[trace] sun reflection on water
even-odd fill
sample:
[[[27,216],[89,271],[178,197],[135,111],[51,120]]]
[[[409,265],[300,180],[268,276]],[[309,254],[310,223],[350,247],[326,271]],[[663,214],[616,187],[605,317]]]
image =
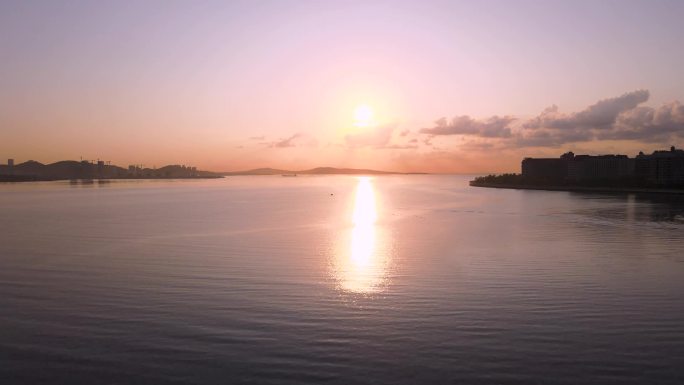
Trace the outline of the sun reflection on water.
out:
[[[335,275],[342,289],[348,291],[359,293],[368,293],[380,291],[386,284],[386,273],[389,260],[385,244],[382,240],[382,230],[377,228],[378,211],[376,205],[376,196],[371,177],[359,177],[357,185],[354,200],[351,231],[346,232],[345,242],[338,250],[335,260]]]

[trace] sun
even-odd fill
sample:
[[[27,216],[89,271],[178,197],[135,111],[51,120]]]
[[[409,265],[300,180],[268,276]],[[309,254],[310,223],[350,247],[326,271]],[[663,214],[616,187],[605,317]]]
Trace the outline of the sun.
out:
[[[354,126],[359,127],[367,127],[373,124],[373,120],[374,114],[373,109],[369,106],[365,104],[361,104],[356,107],[354,111]]]

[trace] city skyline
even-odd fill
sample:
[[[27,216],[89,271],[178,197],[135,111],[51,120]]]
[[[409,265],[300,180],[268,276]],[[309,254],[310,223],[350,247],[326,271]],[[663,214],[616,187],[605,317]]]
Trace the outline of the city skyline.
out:
[[[303,169],[325,166],[405,171],[470,173],[517,171],[524,156],[554,156],[560,152],[633,154],[684,145],[684,78],[679,74],[684,66],[684,53],[676,48],[684,32],[678,17],[684,10],[684,4],[672,1],[586,2],[486,2],[474,4],[463,2],[349,2],[321,5],[314,2],[230,2],[115,4],[44,2],[4,2],[0,7],[0,33],[11,38],[0,40],[5,70],[0,74],[0,125],[4,134],[0,145],[0,159],[35,160],[48,163],[64,159],[106,159],[118,164],[171,164],[182,160],[206,170],[226,171],[265,167]]]

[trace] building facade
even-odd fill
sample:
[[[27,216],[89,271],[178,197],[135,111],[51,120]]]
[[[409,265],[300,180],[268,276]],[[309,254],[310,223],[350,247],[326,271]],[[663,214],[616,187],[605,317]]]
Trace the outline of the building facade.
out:
[[[684,185],[684,150],[677,149],[673,145],[669,151],[654,151],[650,156],[640,152],[635,159],[635,173],[637,177],[649,183],[663,186]]]
[[[632,178],[634,175],[635,161],[624,155],[602,155],[598,156],[580,155],[567,159],[568,175],[568,180],[575,181],[600,180],[621,179]]]
[[[566,153],[558,158],[525,158],[522,162],[522,175],[527,178],[538,179],[561,180],[571,182],[581,182],[606,180],[624,180],[632,183],[647,184],[663,186],[684,186],[684,150],[676,149],[673,145],[669,151],[656,151],[649,155],[641,153],[634,158],[630,158],[626,155],[576,155],[571,152]]]
[[[522,162],[522,173],[524,177],[539,179],[543,179],[564,180],[567,176],[567,163],[564,159],[556,158],[525,158]]]

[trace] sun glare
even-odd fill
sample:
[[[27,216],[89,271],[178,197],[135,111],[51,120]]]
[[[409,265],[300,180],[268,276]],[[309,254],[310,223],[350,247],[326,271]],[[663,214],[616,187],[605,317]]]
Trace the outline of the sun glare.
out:
[[[358,127],[366,127],[371,126],[373,122],[374,114],[373,109],[369,106],[365,104],[361,104],[356,107],[354,111],[354,125]]]
[[[382,229],[377,228],[376,222],[378,218],[375,193],[371,178],[367,177],[359,177],[354,200],[353,211],[350,219],[353,225],[348,236],[344,238],[346,244],[341,246],[339,253],[336,258],[335,274],[342,288],[346,291],[358,293],[369,293],[381,290],[386,280],[389,257]]]

